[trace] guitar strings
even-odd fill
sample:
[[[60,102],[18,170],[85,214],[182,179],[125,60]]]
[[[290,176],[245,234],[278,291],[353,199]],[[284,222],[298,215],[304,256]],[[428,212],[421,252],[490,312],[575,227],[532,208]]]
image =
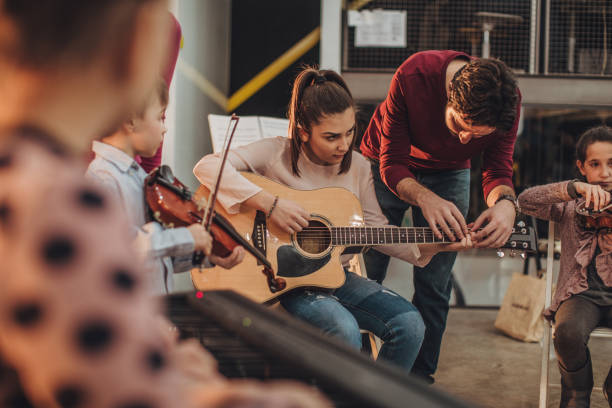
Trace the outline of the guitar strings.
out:
[[[395,229],[389,228],[384,231],[377,230],[368,232],[362,230],[358,232],[344,230],[344,231],[339,230],[333,231],[323,228],[307,228],[297,233],[298,238],[307,239],[313,239],[328,240],[332,239],[336,240],[339,238],[345,240],[364,240],[368,241],[378,240],[381,236],[386,239],[389,238],[393,240],[406,239],[415,239],[437,240],[441,241],[449,239],[447,237],[439,238],[430,230],[417,231],[413,230],[407,232],[403,232]]]
[[[441,238],[437,237],[431,228],[427,227],[396,227],[392,226],[378,227],[365,227],[361,226],[355,227],[316,227],[305,227],[302,231],[295,233],[299,238],[304,239],[329,241],[330,240],[358,240],[373,241],[378,240],[381,233],[385,239],[389,238],[392,240],[398,239],[431,240],[441,243],[449,243],[453,242],[445,235]],[[360,231],[351,231],[351,228],[356,228]],[[403,228],[411,228],[408,230],[403,230]],[[451,228],[451,232],[456,231]],[[367,231],[365,228],[371,228]],[[474,232],[472,229],[468,231]]]

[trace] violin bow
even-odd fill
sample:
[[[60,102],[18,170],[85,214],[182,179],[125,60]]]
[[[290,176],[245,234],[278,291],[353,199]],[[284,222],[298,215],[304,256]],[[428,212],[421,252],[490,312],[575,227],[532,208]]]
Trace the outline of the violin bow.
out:
[[[214,211],[213,211],[221,181],[223,171],[234,135],[238,124],[239,118],[236,114],[232,114],[228,126],[224,140],[224,143],[222,151],[222,159],[219,164],[217,171],[215,184],[209,197],[202,221],[203,227],[208,231],[210,231]],[[276,277],[269,263],[264,266],[263,273],[267,280],[268,285],[272,293],[276,292],[285,288],[287,283],[284,279]]]
[[[209,197],[202,221],[202,226],[208,231],[210,231],[212,221],[213,211],[221,181],[223,171],[234,135],[239,121],[239,116],[233,113],[229,121],[225,136],[221,155],[223,159],[219,162],[214,187]]]

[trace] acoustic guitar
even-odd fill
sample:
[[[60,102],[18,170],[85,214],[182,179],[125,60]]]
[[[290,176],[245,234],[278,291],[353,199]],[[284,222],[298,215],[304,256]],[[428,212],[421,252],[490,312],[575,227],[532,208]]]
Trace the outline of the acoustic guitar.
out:
[[[279,295],[300,287],[314,287],[332,290],[344,284],[345,276],[340,260],[341,253],[358,253],[362,248],[382,245],[411,243],[420,244],[451,242],[449,239],[437,239],[430,228],[382,226],[365,226],[361,205],[357,197],[347,189],[334,187],[306,191],[293,189],[256,174],[243,172],[243,176],[266,191],[285,199],[297,202],[312,215],[309,224],[300,233],[288,234],[272,223],[268,223],[264,213],[250,208],[242,207],[240,213],[230,215],[220,205],[217,210],[223,216],[228,218],[237,231],[269,260],[278,277],[283,278],[287,284],[283,290],[271,292],[255,257],[246,256],[243,262],[230,270],[217,267],[204,269],[196,268],[190,272],[194,286],[201,291],[231,289],[259,303],[274,302]],[[525,252],[535,251],[536,237],[532,227],[515,227],[510,239],[503,248]],[[196,199],[208,197],[209,190],[202,185],[196,193]]]

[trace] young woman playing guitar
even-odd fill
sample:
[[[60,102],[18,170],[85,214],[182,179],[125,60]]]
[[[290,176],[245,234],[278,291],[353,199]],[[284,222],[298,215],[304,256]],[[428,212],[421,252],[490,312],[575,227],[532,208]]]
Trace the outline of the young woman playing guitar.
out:
[[[298,232],[308,225],[310,214],[299,204],[273,195],[247,180],[238,171],[254,172],[296,189],[307,190],[329,187],[343,187],[357,196],[362,206],[366,225],[388,225],[376,199],[369,162],[354,150],[355,137],[355,105],[348,87],[340,75],[332,71],[306,68],[295,78],[289,110],[289,138],[282,137],[266,139],[231,150],[225,167],[224,182],[219,191],[218,200],[229,213],[237,213],[241,204],[262,211],[272,223],[288,233]],[[421,345],[425,328],[419,312],[409,301],[377,283],[346,271],[346,282],[332,293],[310,289],[297,289],[282,296],[280,301],[288,312],[357,348],[361,347],[360,327],[370,331],[385,341],[378,356],[410,371]],[[425,265],[435,253],[442,250],[457,250],[472,244],[467,237],[462,243],[426,245],[421,250],[415,243],[380,247],[381,251],[417,265]],[[194,173],[201,183],[208,187],[213,183],[212,176],[219,160],[218,155],[207,155],[195,166]],[[330,211],[342,211],[342,202],[334,202],[331,196],[329,204]]]

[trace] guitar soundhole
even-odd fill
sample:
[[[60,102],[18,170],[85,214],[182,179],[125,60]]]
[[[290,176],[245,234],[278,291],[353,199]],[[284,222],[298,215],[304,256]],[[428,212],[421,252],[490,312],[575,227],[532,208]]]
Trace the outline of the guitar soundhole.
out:
[[[310,254],[319,254],[328,249],[331,244],[331,236],[329,228],[323,223],[317,220],[310,220],[308,226],[296,234],[296,242],[303,251]]]

